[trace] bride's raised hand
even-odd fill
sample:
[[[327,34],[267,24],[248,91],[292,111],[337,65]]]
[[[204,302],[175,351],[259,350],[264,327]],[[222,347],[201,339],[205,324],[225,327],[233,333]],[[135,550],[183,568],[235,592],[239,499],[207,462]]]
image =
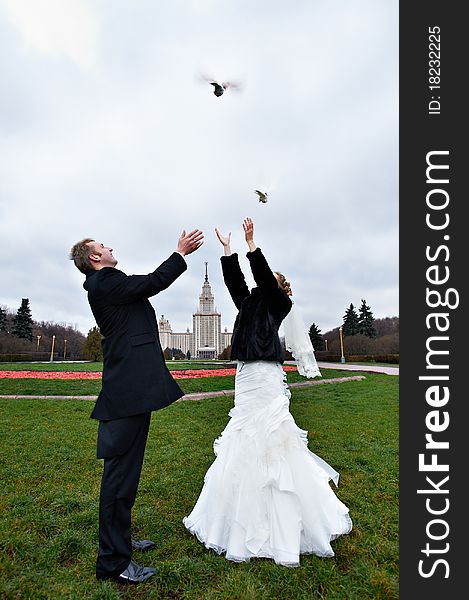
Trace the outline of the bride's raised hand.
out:
[[[253,222],[251,218],[248,217],[244,219],[243,225],[243,229],[245,234],[245,238],[247,242],[253,241],[254,231],[254,226]]]
[[[215,229],[216,235],[223,246],[224,248],[224,252],[225,256],[230,256],[231,254],[230,241],[231,236],[231,232],[226,235],[222,235],[216,227]]]
[[[222,245],[225,247],[230,245],[230,242],[231,232],[226,235],[222,235],[216,227],[215,230],[215,231],[218,238]]]
[[[243,229],[245,234],[245,239],[251,252],[255,251],[257,247],[254,241],[254,226],[253,222],[251,218],[248,217],[244,219],[243,225]]]

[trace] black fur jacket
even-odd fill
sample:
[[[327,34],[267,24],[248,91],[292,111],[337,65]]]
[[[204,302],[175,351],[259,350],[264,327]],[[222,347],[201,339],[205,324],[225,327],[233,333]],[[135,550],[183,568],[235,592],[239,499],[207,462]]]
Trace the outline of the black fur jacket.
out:
[[[254,252],[247,252],[253,276],[257,285],[250,292],[240,267],[237,253],[221,257],[222,270],[225,283],[235,304],[239,311],[235,321],[232,338],[231,359],[236,360],[248,361],[259,360],[284,362],[284,355],[278,333],[279,328],[283,320],[291,309],[292,303],[289,297],[278,285],[277,281],[260,249],[256,248]]]

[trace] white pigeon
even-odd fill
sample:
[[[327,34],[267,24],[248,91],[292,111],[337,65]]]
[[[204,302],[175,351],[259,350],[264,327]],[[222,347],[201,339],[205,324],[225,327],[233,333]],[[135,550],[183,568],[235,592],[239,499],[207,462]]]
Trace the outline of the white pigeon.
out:
[[[268,193],[257,190],[255,190],[255,193],[258,194],[259,198],[259,202],[266,203],[267,201]]]

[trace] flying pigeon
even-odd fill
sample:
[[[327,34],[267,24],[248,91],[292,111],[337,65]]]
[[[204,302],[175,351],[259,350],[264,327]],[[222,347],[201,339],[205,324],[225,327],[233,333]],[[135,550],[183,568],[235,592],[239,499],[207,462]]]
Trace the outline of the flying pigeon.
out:
[[[218,97],[222,96],[225,91],[230,88],[239,90],[241,86],[239,83],[231,82],[227,81],[219,83],[213,78],[205,77],[207,76],[201,75],[202,79],[206,81],[214,87],[213,93]]]
[[[259,202],[261,202],[266,203],[268,194],[267,192],[262,192],[258,190],[255,190],[255,193],[258,194],[259,198]]]
[[[226,88],[225,84],[220,84],[216,82],[210,82],[210,85],[213,85],[214,87],[213,93],[218,97],[222,95],[224,92]]]
[[[236,83],[227,81],[220,84],[215,81],[210,81],[209,83],[214,86],[214,89],[213,93],[218,97],[219,97],[229,88],[235,89],[239,89],[240,85]]]

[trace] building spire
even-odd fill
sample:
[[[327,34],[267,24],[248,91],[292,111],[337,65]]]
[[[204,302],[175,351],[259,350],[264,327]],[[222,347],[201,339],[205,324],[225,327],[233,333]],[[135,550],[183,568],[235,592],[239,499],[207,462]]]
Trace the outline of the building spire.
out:
[[[208,262],[203,263],[205,264],[205,282],[208,282]]]

